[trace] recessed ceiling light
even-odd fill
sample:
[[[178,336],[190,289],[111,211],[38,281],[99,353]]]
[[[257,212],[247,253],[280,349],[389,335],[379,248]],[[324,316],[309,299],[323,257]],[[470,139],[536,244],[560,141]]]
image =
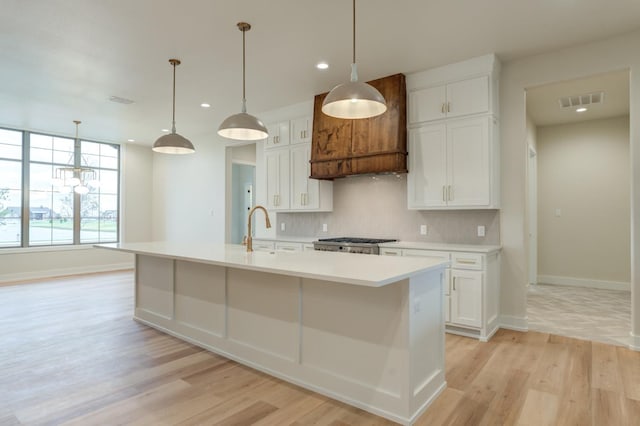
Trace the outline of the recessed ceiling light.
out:
[[[328,69],[329,67],[329,65],[325,62],[320,62],[316,64],[316,68],[321,70]]]
[[[579,113],[587,111],[587,108],[583,107],[579,108],[577,108],[576,111],[577,112]]]
[[[168,130],[170,129],[161,129],[161,132],[165,132],[165,133],[170,131]]]
[[[203,108],[209,108],[211,105],[207,103],[202,103],[199,105]]]
[[[135,139],[127,139],[128,142],[135,142]]]

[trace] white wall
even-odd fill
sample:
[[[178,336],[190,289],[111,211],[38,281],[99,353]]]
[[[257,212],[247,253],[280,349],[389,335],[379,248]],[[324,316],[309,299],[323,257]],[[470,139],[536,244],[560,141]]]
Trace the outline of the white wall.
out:
[[[196,149],[195,154],[179,155],[153,154],[153,201],[152,239],[158,241],[163,240],[185,242],[225,242],[225,180],[226,176],[225,155],[225,141],[217,137],[213,140],[190,138]]]
[[[531,57],[503,64],[501,86],[502,185],[501,234],[503,247],[501,285],[501,311],[503,324],[515,328],[526,328],[526,294],[528,251],[527,242],[527,230],[526,166],[527,156],[525,102],[525,92],[527,88],[564,80],[568,80],[617,70],[630,69],[630,152],[632,168],[631,201],[631,238],[633,249],[631,258],[632,272],[632,331],[635,337],[632,346],[640,348],[640,253],[635,247],[640,247],[640,134],[638,125],[640,106],[640,56],[637,51],[640,44],[640,30],[630,34]]]
[[[0,283],[55,276],[129,268],[133,268],[133,255],[100,249],[89,246],[75,246],[67,248],[51,247],[20,249],[4,249],[0,251]],[[153,166],[151,148],[124,143],[121,147],[121,240],[128,242],[151,240],[151,203],[152,183],[151,179]]]
[[[630,279],[630,215],[629,116],[538,128],[538,265],[539,282],[563,283],[583,279],[591,282],[598,281],[603,285],[623,284],[613,288],[628,287]]]

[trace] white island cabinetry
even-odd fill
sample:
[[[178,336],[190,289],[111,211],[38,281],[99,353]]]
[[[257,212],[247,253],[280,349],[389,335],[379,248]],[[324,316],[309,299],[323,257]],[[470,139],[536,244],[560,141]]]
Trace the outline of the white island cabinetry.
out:
[[[107,244],[99,247],[134,253],[136,257],[135,319],[155,328],[267,373],[403,424],[411,424],[446,387],[444,361],[444,320],[441,301],[446,264],[438,259],[416,258],[385,258],[355,254],[308,251],[245,252],[245,246],[216,244],[155,243]]]

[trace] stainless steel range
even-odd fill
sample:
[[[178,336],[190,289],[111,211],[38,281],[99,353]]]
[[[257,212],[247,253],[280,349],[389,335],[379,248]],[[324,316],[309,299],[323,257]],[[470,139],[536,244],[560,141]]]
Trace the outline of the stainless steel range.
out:
[[[314,248],[315,250],[326,251],[338,251],[342,252],[379,255],[379,248],[378,244],[398,241],[394,239],[381,239],[359,238],[342,237],[340,238],[333,238],[321,239],[313,242]]]

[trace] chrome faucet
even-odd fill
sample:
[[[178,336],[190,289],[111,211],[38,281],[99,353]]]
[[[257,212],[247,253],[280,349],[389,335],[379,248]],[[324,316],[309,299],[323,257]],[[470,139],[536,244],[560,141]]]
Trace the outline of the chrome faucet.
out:
[[[266,223],[266,228],[271,228],[271,225],[267,210],[261,205],[257,205],[251,209],[248,216],[248,233],[246,241],[246,245],[247,247],[246,252],[253,252],[252,243],[252,216],[254,212],[258,209],[260,209],[264,211]]]

